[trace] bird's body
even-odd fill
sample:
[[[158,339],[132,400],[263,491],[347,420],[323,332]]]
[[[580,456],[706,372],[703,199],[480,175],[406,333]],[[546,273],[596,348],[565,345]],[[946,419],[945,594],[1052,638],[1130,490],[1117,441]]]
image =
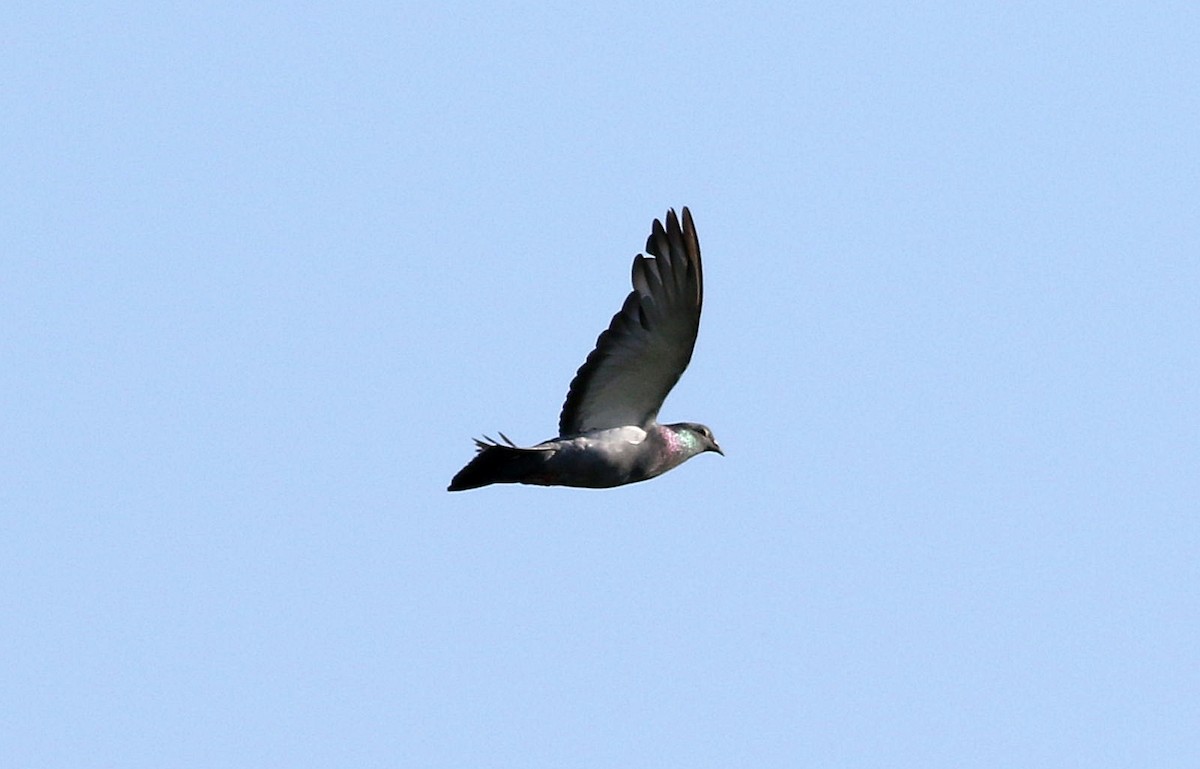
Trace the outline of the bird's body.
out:
[[[633,425],[592,431],[572,437],[554,439],[526,448],[495,442],[477,441],[479,452],[476,458],[455,477],[450,490],[464,490],[494,483],[512,482],[539,485],[558,485],[597,488],[615,487],[655,477],[677,466],[696,454],[708,449],[703,442],[684,429],[698,427],[693,425],[655,425],[647,429]]]
[[[633,290],[573,380],[561,414],[558,437],[530,447],[518,447],[501,434],[504,442],[476,440],[478,455],[453,478],[448,490],[465,490],[500,482],[606,488],[653,478],[708,450],[723,453],[708,428],[697,423],[658,424],[656,413],[690,360],[698,329],[702,295],[702,274],[699,246],[689,210],[684,207],[682,228],[673,210],[668,212],[666,228],[656,219],[645,249],[650,256],[637,255],[633,268]]]

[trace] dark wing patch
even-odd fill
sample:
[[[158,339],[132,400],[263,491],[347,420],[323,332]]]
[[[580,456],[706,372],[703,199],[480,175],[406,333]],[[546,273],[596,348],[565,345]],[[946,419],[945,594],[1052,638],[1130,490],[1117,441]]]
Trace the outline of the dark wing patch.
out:
[[[559,433],[565,436],[593,430],[631,425],[646,426],[655,420],[661,405],[690,362],[698,330],[703,295],[700,247],[689,209],[682,208],[682,227],[673,209],[668,212],[665,226],[656,219],[646,245],[646,256],[636,255],[632,269],[633,289],[604,332],[598,337],[595,348],[573,378],[560,416]]]

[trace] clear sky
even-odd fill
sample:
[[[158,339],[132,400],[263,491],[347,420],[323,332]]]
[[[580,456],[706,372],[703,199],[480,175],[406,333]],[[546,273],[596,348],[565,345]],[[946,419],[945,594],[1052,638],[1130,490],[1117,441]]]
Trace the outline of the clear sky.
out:
[[[15,3],[0,19],[0,698],[0,749],[10,767],[1178,767],[1200,767],[1200,22],[1196,3],[688,4],[684,3]],[[629,266],[656,216],[690,205],[706,259],[706,307],[695,357],[661,417],[710,424],[728,456],[707,454],[652,482],[604,491],[503,486],[450,495],[444,488],[485,431],[528,443],[553,436],[566,386],[629,289]]]

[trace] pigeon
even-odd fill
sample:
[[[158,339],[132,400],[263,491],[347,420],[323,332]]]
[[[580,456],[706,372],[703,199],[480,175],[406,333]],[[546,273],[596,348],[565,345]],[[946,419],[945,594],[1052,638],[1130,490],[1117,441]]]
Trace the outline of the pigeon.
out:
[[[636,255],[632,269],[633,289],[573,379],[559,418],[559,437],[528,447],[518,446],[500,432],[501,441],[476,438],[477,455],[452,478],[448,491],[468,490],[499,483],[596,488],[609,488],[654,478],[707,450],[724,454],[707,425],[689,422],[658,424],[657,417],[661,405],[690,362],[698,332],[703,292],[700,248],[690,210],[682,208],[682,226],[673,208],[666,214],[666,225],[655,219],[643,254]]]

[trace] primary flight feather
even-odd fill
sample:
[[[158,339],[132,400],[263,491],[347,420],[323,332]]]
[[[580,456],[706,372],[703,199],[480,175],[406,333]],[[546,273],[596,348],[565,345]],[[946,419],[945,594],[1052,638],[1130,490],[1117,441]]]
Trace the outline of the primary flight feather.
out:
[[[703,296],[703,279],[699,243],[689,209],[682,208],[682,224],[673,209],[667,213],[665,226],[656,218],[645,247],[646,255],[636,255],[632,270],[633,289],[570,384],[559,422],[559,437],[523,449],[501,434],[503,441],[477,440],[477,456],[452,479],[449,491],[467,490],[495,483],[518,483],[599,488],[618,486],[655,477],[706,450],[724,454],[707,426],[688,422],[665,425],[656,422],[661,405],[690,362],[697,335]]]

